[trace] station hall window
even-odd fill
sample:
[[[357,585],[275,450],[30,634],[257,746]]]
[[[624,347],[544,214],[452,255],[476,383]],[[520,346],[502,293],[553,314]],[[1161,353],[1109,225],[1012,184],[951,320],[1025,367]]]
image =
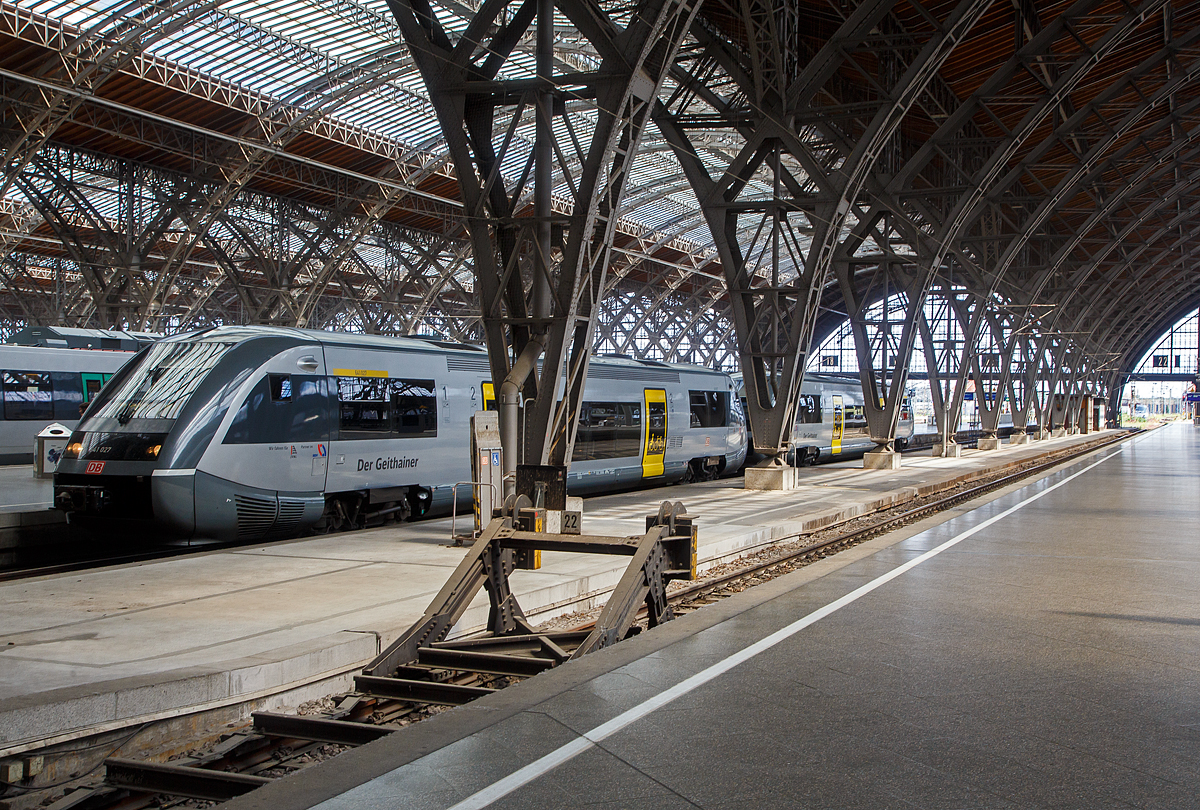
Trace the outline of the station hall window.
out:
[[[375,377],[337,377],[340,437],[344,439],[372,439],[402,437],[429,437],[437,435],[437,412],[436,385],[434,380]]]

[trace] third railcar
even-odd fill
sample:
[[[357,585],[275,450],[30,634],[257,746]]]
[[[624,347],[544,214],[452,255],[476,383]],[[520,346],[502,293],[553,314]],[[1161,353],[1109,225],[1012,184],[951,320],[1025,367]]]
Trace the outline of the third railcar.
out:
[[[821,374],[806,374],[803,381],[790,440],[788,462],[798,466],[856,457],[875,448],[875,443],[871,441],[864,408],[864,399],[861,384],[857,377]],[[913,435],[914,427],[910,398],[907,393],[901,405],[895,445],[897,449],[904,449]],[[736,375],[740,396],[744,397],[740,375]]]
[[[174,535],[223,539],[291,535],[313,527],[362,525],[368,519],[449,508],[456,482],[469,481],[469,418],[494,403],[487,353],[478,348],[429,340],[349,335],[270,327],[224,327],[161,340],[124,368],[96,399],[71,439],[56,476],[56,504],[72,513],[72,519],[105,529],[133,519]],[[696,367],[617,358],[596,358],[591,362],[568,487],[577,492],[729,474],[742,466],[746,442],[741,406],[730,376]]]

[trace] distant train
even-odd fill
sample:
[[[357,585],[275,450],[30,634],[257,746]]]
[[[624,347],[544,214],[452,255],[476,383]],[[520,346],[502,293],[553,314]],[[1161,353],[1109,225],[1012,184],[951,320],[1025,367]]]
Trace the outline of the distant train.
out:
[[[875,448],[876,444],[871,441],[864,408],[864,398],[861,384],[857,376],[806,374],[802,383],[788,451],[788,462],[796,466],[806,466],[821,462],[853,458]],[[898,450],[906,449],[915,429],[910,398],[907,392],[901,404],[895,445]],[[744,389],[740,375],[735,375],[740,397],[744,399]]]
[[[48,348],[0,344],[0,394],[3,406],[0,410],[0,464],[27,464],[33,461],[35,436],[49,424],[57,421],[72,429],[80,418],[81,406],[86,406],[109,378],[135,355],[131,352],[82,349]]]
[[[69,512],[73,522],[111,530],[132,523],[174,536],[246,540],[353,526],[449,508],[456,482],[469,481],[469,419],[475,411],[495,408],[488,357],[481,348],[426,339],[376,337],[268,327],[221,327],[165,339],[140,352],[95,398],[71,439],[55,478],[56,506]],[[693,366],[599,356],[591,361],[568,483],[570,491],[594,491],[729,475],[741,468],[746,452],[746,420],[730,376]]]

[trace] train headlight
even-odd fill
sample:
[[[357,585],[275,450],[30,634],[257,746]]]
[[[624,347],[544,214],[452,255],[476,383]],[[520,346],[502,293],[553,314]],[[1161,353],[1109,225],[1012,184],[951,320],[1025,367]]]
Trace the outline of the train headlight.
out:
[[[146,455],[150,458],[156,458],[159,453],[161,449],[161,444],[150,446],[146,448]]]
[[[82,442],[76,441],[68,444],[64,451],[64,458],[73,459],[77,459],[82,449]]]

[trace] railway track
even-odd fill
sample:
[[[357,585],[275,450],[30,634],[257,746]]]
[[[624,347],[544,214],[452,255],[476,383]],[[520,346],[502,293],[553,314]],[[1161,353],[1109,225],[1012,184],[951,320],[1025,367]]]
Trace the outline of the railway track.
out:
[[[134,810],[147,807],[198,806],[231,799],[352,747],[376,740],[433,714],[484,696],[566,661],[593,629],[592,621],[564,629],[531,635],[436,643],[420,648],[418,660],[400,667],[389,677],[358,675],[354,692],[328,698],[311,714],[254,713],[252,728],[230,734],[211,749],[165,763],[110,758],[105,761],[105,782],[100,785],[80,788],[47,805],[47,810]],[[1132,432],[1076,452],[1064,451],[1061,455],[945,494],[862,518],[853,530],[835,527],[767,553],[763,558],[667,591],[668,602],[677,614],[694,610],[872,538],[1054,468],[1077,457],[1125,440]]]

